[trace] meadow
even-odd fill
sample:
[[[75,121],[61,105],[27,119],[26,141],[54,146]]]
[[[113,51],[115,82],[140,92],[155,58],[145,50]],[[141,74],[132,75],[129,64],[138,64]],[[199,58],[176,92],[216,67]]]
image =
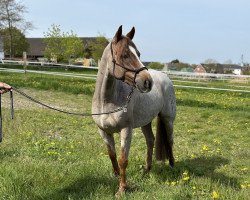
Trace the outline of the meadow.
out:
[[[172,169],[165,163],[153,161],[153,166],[150,173],[144,175],[143,168],[146,151],[145,139],[140,129],[135,129],[132,141],[127,174],[129,187],[127,193],[119,199],[223,199],[242,200],[249,199],[250,193],[250,109],[250,93],[189,89],[176,87],[177,105],[177,117],[175,123],[174,153],[176,160],[176,166]],[[49,110],[30,102],[14,92],[15,104],[15,113],[14,120],[10,120],[9,97],[8,93],[3,95],[3,128],[4,136],[3,141],[0,145],[0,200],[39,200],[46,199],[56,200],[105,199],[115,199],[114,195],[118,188],[118,179],[112,175],[111,164],[105,146],[91,117],[82,117],[67,115]],[[0,72],[0,80],[16,87],[30,95],[48,104],[71,111],[80,112],[90,112],[92,95],[94,90],[95,81],[76,78],[31,74],[13,74]],[[228,83],[219,82],[210,84],[228,87]],[[117,150],[119,151],[119,135],[116,133]]]

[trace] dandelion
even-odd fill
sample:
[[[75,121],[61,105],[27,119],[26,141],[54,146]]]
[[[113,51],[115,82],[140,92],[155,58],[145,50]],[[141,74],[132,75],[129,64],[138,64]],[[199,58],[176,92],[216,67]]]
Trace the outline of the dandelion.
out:
[[[186,171],[182,173],[184,174],[183,175],[182,179],[183,181],[187,181],[191,178],[188,176],[188,172]]]
[[[242,184],[240,185],[241,189],[245,189],[246,187],[246,185]]]
[[[222,141],[218,139],[214,139],[213,142],[217,144],[221,144]]]
[[[188,172],[184,172],[183,175],[186,176],[188,175]]]
[[[171,184],[173,186],[174,186],[178,183],[176,181],[172,181]]]
[[[240,170],[242,171],[247,171],[248,169],[249,168],[245,167]]]
[[[207,151],[209,150],[207,146],[205,145],[204,144],[202,150]]]
[[[219,197],[219,196],[218,192],[214,191],[213,191],[212,195],[213,199],[218,199]]]
[[[188,177],[183,177],[182,180],[187,181],[191,178],[187,176]]]

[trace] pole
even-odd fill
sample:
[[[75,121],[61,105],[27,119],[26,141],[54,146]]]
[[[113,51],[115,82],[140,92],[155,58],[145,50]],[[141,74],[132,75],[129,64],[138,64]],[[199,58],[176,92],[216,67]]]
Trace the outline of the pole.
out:
[[[24,71],[26,75],[27,65],[27,53],[25,52],[23,52],[23,61]]]
[[[1,103],[1,99],[2,95],[0,93],[0,144],[2,141],[2,135],[3,137],[2,128],[2,110],[1,107],[2,109]]]

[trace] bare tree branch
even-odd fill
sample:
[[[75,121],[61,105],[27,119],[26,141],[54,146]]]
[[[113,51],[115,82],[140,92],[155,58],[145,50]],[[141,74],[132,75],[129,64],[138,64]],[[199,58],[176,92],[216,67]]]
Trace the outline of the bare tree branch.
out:
[[[28,30],[32,30],[34,28],[31,22],[26,21],[24,18],[24,13],[27,13],[27,9],[25,5],[20,2],[18,2],[15,0],[0,0],[0,29],[6,29],[6,27],[9,31],[8,30],[9,46],[10,46],[9,53],[10,57],[14,56],[13,55],[13,33],[14,27],[18,29],[23,33]]]

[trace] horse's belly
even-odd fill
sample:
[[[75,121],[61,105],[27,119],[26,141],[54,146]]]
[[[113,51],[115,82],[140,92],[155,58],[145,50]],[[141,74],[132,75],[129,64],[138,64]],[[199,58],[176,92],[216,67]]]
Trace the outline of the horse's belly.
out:
[[[133,128],[136,128],[144,126],[148,124],[159,114],[160,110],[159,108],[153,108],[155,109],[147,108],[147,110],[145,110],[141,109],[137,111],[134,113],[134,117]]]
[[[141,98],[140,96],[134,107],[133,116],[134,121],[133,122],[133,127],[135,128],[144,126],[150,123],[160,112],[163,106],[163,99],[159,97],[159,96],[155,89],[155,91],[149,92],[152,94],[141,94]]]

